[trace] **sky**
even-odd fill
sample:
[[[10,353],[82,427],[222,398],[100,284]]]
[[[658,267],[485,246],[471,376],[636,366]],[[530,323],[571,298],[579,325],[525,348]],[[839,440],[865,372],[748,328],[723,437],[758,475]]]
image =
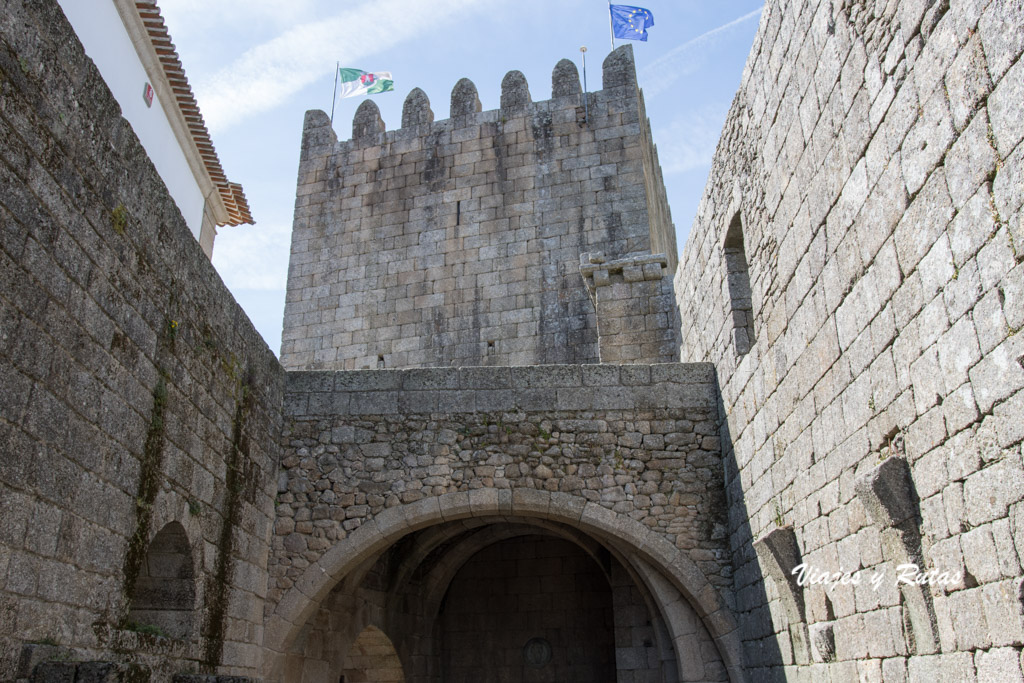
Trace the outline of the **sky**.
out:
[[[525,73],[534,102],[551,97],[551,71],[563,57],[582,67],[580,46],[587,46],[587,90],[601,88],[601,63],[611,48],[607,2],[593,0],[160,0],[159,4],[229,180],[243,185],[256,225],[220,227],[212,262],[269,346],[279,353],[302,122],[306,109],[320,109],[331,115],[335,66],[392,72],[396,90],[373,96],[388,130],[400,127],[402,103],[415,86],[427,92],[436,120],[447,119],[451,89],[460,78],[468,77],[476,84],[484,111],[499,108],[501,78],[512,69]],[[681,251],[706,183],[713,154],[759,23],[763,0],[647,0],[640,4],[655,15],[648,42],[615,40],[633,45],[638,75],[659,156]],[[334,127],[341,141],[351,137],[351,120],[363,97],[337,99],[334,105]]]

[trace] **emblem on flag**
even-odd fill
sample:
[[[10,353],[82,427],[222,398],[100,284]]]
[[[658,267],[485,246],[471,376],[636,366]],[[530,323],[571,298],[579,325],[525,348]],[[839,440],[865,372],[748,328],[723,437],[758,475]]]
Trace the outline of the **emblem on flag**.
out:
[[[340,97],[348,97],[366,94],[374,94],[394,90],[392,77],[390,72],[367,72],[359,69],[349,68],[339,68]]]

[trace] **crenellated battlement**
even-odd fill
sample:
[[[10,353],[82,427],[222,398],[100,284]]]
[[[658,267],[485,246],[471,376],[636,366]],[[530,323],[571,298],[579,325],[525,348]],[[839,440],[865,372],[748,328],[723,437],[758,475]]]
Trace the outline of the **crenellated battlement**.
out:
[[[357,146],[392,143],[413,135],[423,135],[440,130],[505,121],[511,117],[543,112],[574,109],[583,105],[579,71],[572,61],[564,59],[557,63],[552,72],[552,99],[533,102],[527,80],[519,70],[510,71],[504,77],[501,85],[500,108],[483,112],[476,85],[469,78],[462,78],[454,85],[450,95],[450,119],[436,120],[428,95],[421,89],[415,87],[404,100],[400,128],[388,131],[375,101],[367,98],[360,104],[353,118],[350,142]],[[602,72],[603,90],[588,94],[588,105],[600,108],[600,101],[635,96],[636,82],[635,67],[630,46],[625,46],[609,54],[604,62]],[[319,126],[323,123],[317,120],[315,125]]]
[[[353,118],[351,139],[340,141],[322,111],[306,115],[298,186],[282,358],[287,368],[318,369],[598,362],[596,314],[578,270],[579,253],[601,251],[615,258],[663,252],[674,262],[676,247],[657,158],[636,77],[631,46],[611,52],[602,65],[603,89],[584,96],[575,64],[563,59],[552,69],[552,99],[533,102],[525,75],[515,70],[503,76],[499,109],[483,111],[475,83],[464,78],[455,83],[450,96],[450,118],[437,120],[426,92],[414,88],[403,103],[401,127],[389,131],[374,100],[362,101]]]
[[[552,99],[533,102],[525,76],[518,70],[509,71],[502,80],[499,109],[483,111],[476,86],[471,79],[462,78],[454,85],[450,95],[450,118],[436,120],[428,95],[421,88],[414,88],[404,100],[400,128],[388,130],[375,101],[368,98],[361,103],[353,117],[351,138],[339,143],[349,148],[393,143],[413,137],[461,127],[491,123],[507,122],[511,117],[562,110],[575,110],[583,105],[579,70],[571,60],[561,59],[552,70]],[[624,97],[636,97],[635,66],[630,46],[623,46],[606,56],[602,70],[603,90],[588,93],[588,105],[599,111],[601,103]],[[321,116],[307,117],[306,127],[322,128],[324,124]],[[578,123],[583,126],[583,114],[579,111]]]

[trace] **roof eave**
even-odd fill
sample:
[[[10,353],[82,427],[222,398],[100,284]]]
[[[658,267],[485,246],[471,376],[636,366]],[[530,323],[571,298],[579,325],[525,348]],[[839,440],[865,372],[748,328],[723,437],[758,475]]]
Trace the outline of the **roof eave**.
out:
[[[173,43],[155,0],[114,0],[115,5],[141,60],[163,110],[202,192],[207,201],[217,226],[250,224],[254,223],[242,186],[228,181],[221,164]]]

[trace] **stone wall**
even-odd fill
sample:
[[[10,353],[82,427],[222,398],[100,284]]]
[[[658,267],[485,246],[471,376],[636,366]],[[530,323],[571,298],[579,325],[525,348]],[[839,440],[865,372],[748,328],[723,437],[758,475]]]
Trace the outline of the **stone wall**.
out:
[[[543,681],[563,681],[567,683],[586,683],[616,680],[616,671],[612,593],[608,580],[595,560],[568,541],[535,536],[524,536],[495,544],[475,554],[453,578],[439,621],[441,631],[443,680],[452,683],[471,683],[482,680],[513,680],[528,683]]]
[[[255,672],[258,633],[263,621],[267,550],[271,529],[284,373],[204,256],[112,96],[54,2],[10,0],[0,15],[0,362],[0,680],[30,673],[17,669],[23,643],[46,641],[51,656],[63,660],[98,659],[149,667],[160,681],[179,671]],[[132,594],[140,597],[130,616],[145,622],[157,610],[166,628],[186,637],[173,638],[143,633],[129,621]],[[173,573],[174,600],[163,602],[151,588],[154,574]],[[149,545],[162,529],[168,542]]]
[[[451,96],[451,119],[435,122],[427,96],[417,88],[406,99],[401,129],[386,132],[375,104],[367,99],[356,113],[351,141],[338,142],[325,113],[307,113],[300,164],[281,360],[288,369],[327,370],[465,365],[526,365],[548,363],[592,363],[598,360],[596,317],[577,269],[581,252],[602,251],[611,258],[662,251],[674,266],[676,246],[657,159],[636,81],[631,47],[619,48],[604,61],[604,88],[583,98],[575,65],[563,59],[553,71],[553,99],[533,103],[523,74],[511,71],[502,82],[501,109],[482,112],[475,86],[465,78],[456,85]]]
[[[596,311],[599,340],[600,362],[616,364],[673,362],[678,354],[678,332],[680,322],[670,279],[665,277],[669,260],[665,254],[646,255],[608,261],[602,254],[583,253],[581,259],[580,270]]]
[[[726,562],[726,525],[716,424],[718,412],[712,369],[705,365],[593,365],[289,373],[285,401],[284,449],[271,575],[268,652],[279,652],[265,670],[288,681],[312,681],[333,673],[337,659],[319,644],[349,642],[368,624],[382,629],[394,642],[412,680],[435,681],[427,635],[450,577],[469,556],[460,554],[459,535],[476,528],[481,536],[543,532],[565,538],[592,550],[605,545],[631,573],[618,577],[617,591],[636,585],[651,614],[647,623],[624,622],[622,653],[631,680],[644,681],[643,671],[682,671],[684,680],[721,680],[737,655],[729,594],[719,590],[732,582]],[[380,597],[364,590],[366,567],[404,563],[419,545],[426,549],[409,566],[429,565],[427,549],[438,548],[438,562],[449,567],[421,585],[411,569],[384,583]],[[653,661],[632,651],[650,638]]]
[[[726,417],[723,440],[736,592],[750,675],[758,680],[803,674],[834,680],[1021,680],[1021,558],[1024,553],[1024,471],[1021,458],[1024,286],[1021,165],[1024,9],[1019,1],[768,2],[675,280],[683,326],[682,360],[715,363]],[[883,585],[792,587],[784,580],[762,580],[774,564],[785,573],[799,560],[828,571],[884,575]],[[895,567],[906,560],[960,577],[946,585],[895,586]],[[756,556],[753,540],[792,528],[794,545],[773,536]],[[753,311],[749,348],[743,320],[745,304]],[[743,301],[741,277],[749,279],[750,304]],[[731,225],[743,230],[738,244]]]
[[[681,548],[693,549],[698,566],[716,586],[730,583],[729,568],[718,560],[724,548],[724,518],[713,377],[710,366],[677,364],[621,366],[596,365],[289,373],[285,398],[284,451],[279,489],[270,596],[275,602],[301,575],[306,563],[293,564],[291,556],[300,551],[309,562],[388,508],[454,492],[483,488],[526,488],[567,493],[643,523]]]

